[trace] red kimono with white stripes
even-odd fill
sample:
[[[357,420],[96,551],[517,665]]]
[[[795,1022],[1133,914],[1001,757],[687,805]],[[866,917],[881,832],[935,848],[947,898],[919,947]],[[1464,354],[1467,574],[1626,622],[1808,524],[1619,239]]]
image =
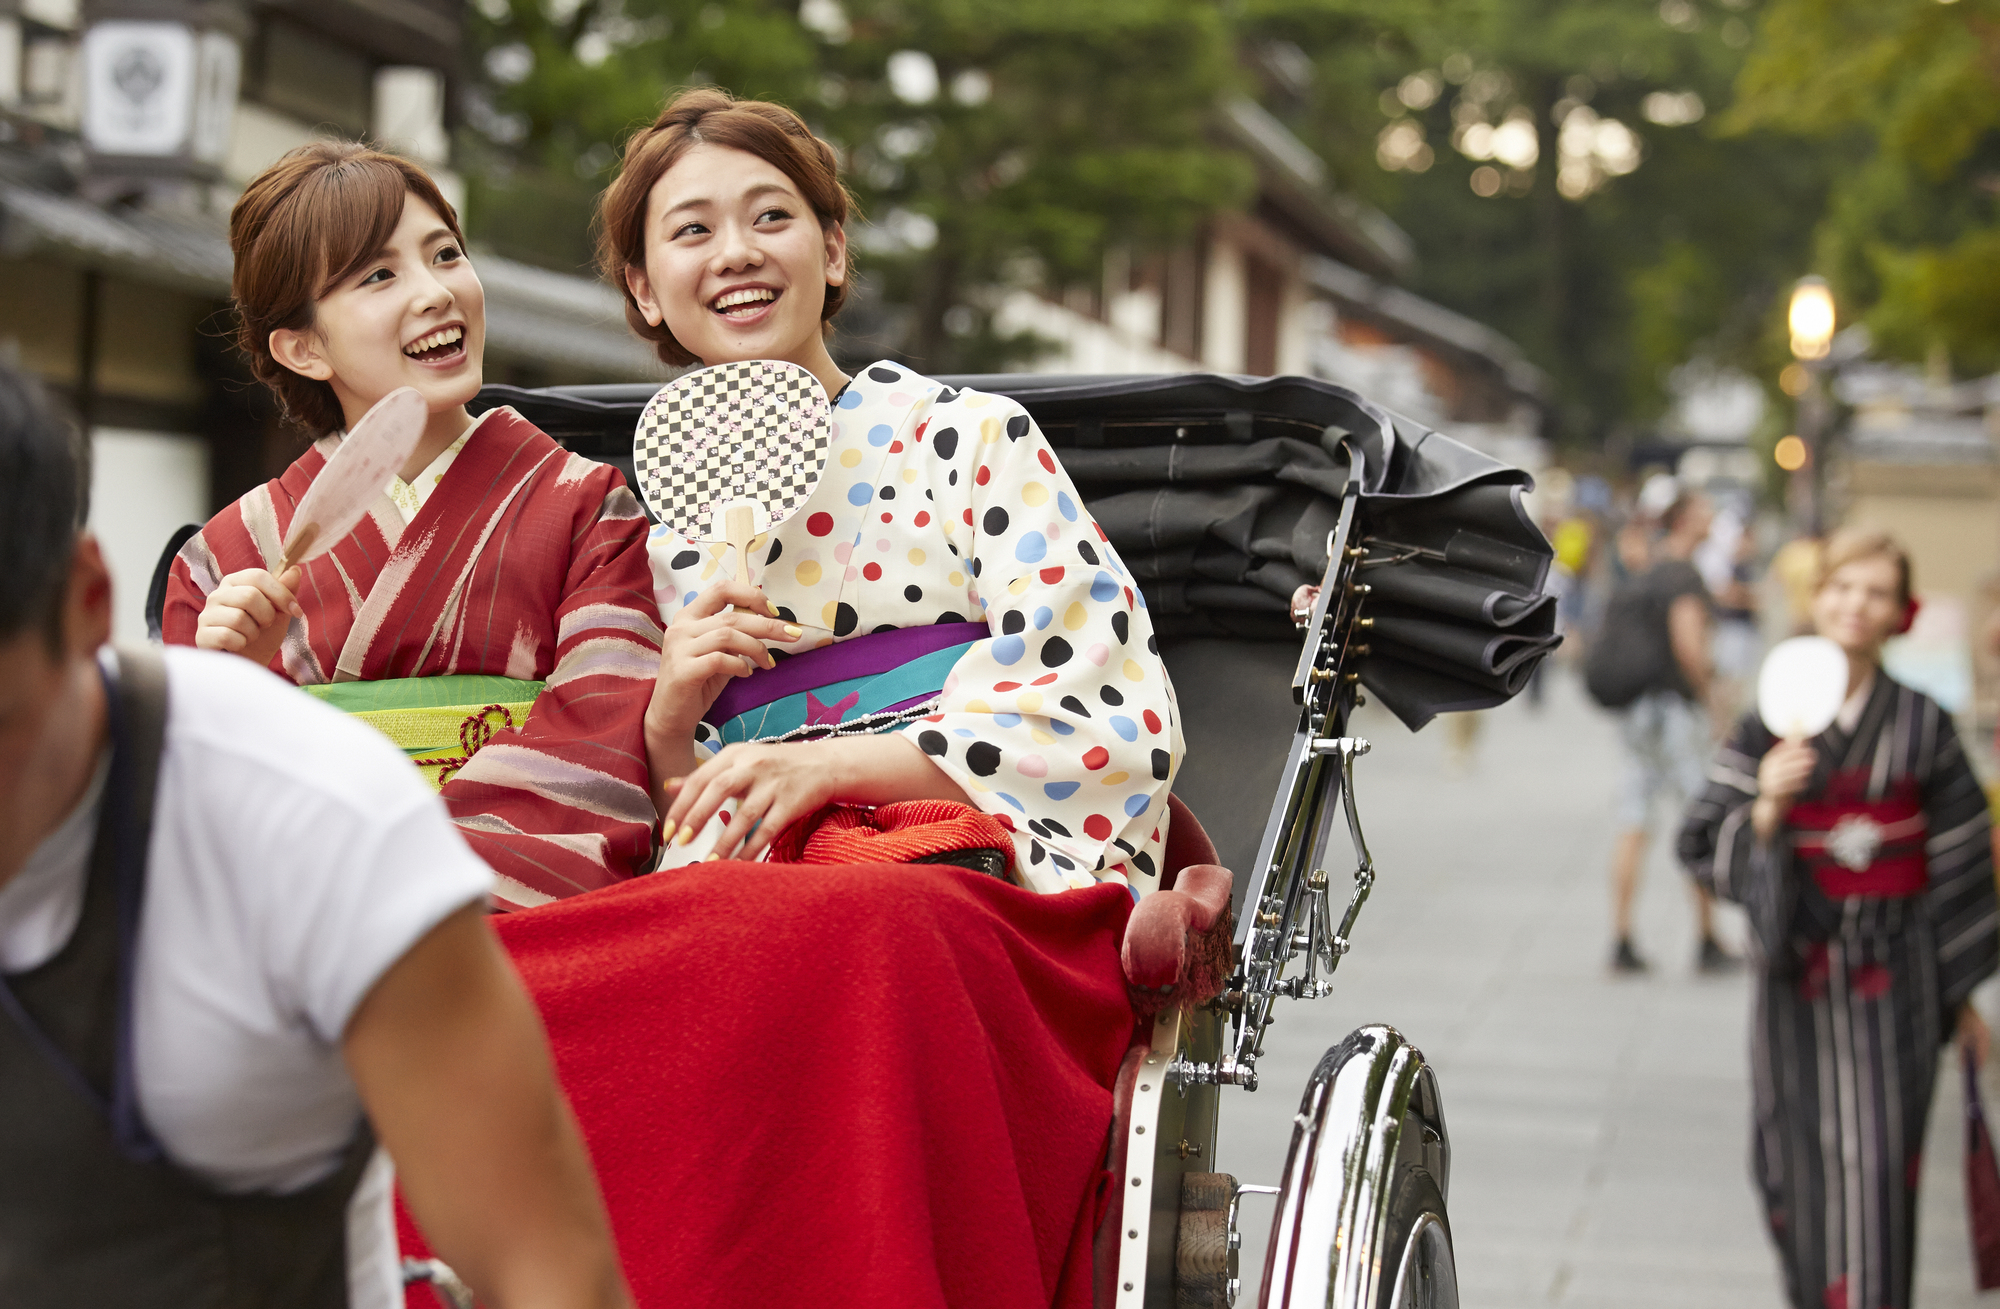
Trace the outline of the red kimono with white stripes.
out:
[[[646,551],[647,519],[617,470],[570,453],[509,408],[484,414],[420,511],[408,521],[385,493],[350,537],[307,566],[296,595],[306,615],[293,621],[271,669],[299,685],[473,673],[546,683],[524,727],[500,731],[444,785],[442,795],[465,838],[499,876],[498,897],[512,907],[538,904],[630,878],[649,860],[655,821],[641,724],[656,673],[661,632]],[[191,645],[206,597],[230,572],[275,567],[296,506],[341,439],[337,433],[314,444],[282,476],[252,491],[218,514],[182,549],[172,566],[162,622],[166,642]]]

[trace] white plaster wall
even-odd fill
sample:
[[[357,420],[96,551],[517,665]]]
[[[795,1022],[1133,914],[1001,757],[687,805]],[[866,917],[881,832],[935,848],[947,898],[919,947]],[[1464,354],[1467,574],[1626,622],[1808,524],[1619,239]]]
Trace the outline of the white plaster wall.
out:
[[[208,516],[209,463],[206,443],[194,436],[99,427],[92,432],[92,472],[89,526],[104,550],[113,580],[114,641],[136,644],[147,640],[143,606],[153,570],[170,535],[184,524],[205,522]]]
[[[1226,373],[1244,372],[1247,322],[1246,262],[1241,247],[1217,234],[1208,245],[1203,296],[1202,364],[1210,370]]]
[[[1096,320],[1027,290],[1017,290],[1004,295],[995,314],[995,328],[1006,333],[1028,331],[1059,344],[1056,349],[1034,361],[1029,370],[1040,373],[1147,373],[1195,371],[1199,363],[1160,346],[1135,331]]]
[[[1307,375],[1310,369],[1311,330],[1314,316],[1310,312],[1314,298],[1301,278],[1294,274],[1286,276],[1280,306],[1276,355],[1277,372],[1281,375]]]

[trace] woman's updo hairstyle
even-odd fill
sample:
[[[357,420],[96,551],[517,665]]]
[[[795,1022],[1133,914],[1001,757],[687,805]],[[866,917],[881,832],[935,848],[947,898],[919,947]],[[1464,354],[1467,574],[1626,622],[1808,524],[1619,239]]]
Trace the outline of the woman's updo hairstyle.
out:
[[[624,296],[627,321],[636,334],[652,343],[663,362],[680,368],[697,362],[664,324],[648,324],[629,288],[625,270],[645,267],[648,198],[657,183],[694,145],[711,144],[740,150],[760,158],[783,172],[810,206],[824,232],[846,223],[853,202],[839,179],[837,157],[831,145],[816,137],[796,112],[775,103],[737,99],[716,87],[688,89],[675,96],[650,127],[633,135],[626,144],[619,174],[599,199],[598,258],[601,274]],[[847,285],[828,285],[821,314],[822,324],[829,324],[846,299]]]
[[[1834,572],[1848,564],[1870,558],[1880,558],[1888,561],[1898,570],[1898,601],[1907,608],[1913,599],[1912,568],[1909,554],[1896,538],[1882,530],[1859,527],[1838,529],[1828,538],[1821,552],[1815,590],[1823,588]]]
[[[294,372],[272,357],[269,336],[278,329],[303,330],[313,327],[315,303],[384,249],[402,218],[407,196],[413,196],[434,210],[464,246],[456,212],[423,169],[402,158],[353,142],[321,140],[293,149],[254,180],[232,208],[229,237],[234,259],[232,296],[237,313],[236,339],[258,379],[276,394],[286,417],[316,438],[344,426],[344,416],[331,385]]]

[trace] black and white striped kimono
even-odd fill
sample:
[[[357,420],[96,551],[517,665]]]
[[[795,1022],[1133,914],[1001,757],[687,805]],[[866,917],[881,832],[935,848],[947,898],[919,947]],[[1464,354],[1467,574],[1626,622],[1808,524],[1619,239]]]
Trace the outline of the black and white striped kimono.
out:
[[[1813,741],[1820,762],[1777,837],[1760,845],[1750,824],[1759,762],[1776,740],[1752,713],[1718,753],[1679,837],[1679,856],[1703,887],[1748,909],[1759,965],[1752,1043],[1754,1086],[1753,1172],[1783,1264],[1791,1302],[1800,1309],[1907,1309],[1911,1299],[1918,1171],[1938,1060],[1959,1006],[2000,961],[1988,804],[1947,715],[1935,702],[1878,671],[1863,703]]]

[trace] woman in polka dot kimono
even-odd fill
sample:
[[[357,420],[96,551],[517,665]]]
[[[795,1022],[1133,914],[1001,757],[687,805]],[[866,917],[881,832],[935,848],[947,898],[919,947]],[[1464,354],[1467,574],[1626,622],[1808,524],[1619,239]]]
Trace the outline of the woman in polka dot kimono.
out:
[[[674,365],[777,358],[811,370],[835,400],[833,439],[822,479],[805,504],[750,547],[749,578],[737,578],[729,551],[658,526],[649,545],[667,638],[646,729],[654,778],[660,778],[663,839],[687,841],[730,799],[737,810],[709,857],[756,858],[788,825],[831,801],[874,806],[906,799],[956,799],[992,815],[1014,833],[1014,877],[1049,892],[1120,879],[1139,893],[1157,884],[1167,826],[1167,795],[1183,749],[1173,696],[1138,591],[1033,422],[1012,399],[948,388],[892,363],[874,363],[850,379],[833,364],[824,328],[846,294],[845,197],[830,150],[787,110],[707,90],[685,93],[627,147],[622,173],[603,200],[602,259],[628,292],[628,320]],[[888,731],[776,744],[724,730],[708,712],[732,679],[828,644],[940,624],[971,633],[944,672],[935,708]],[[830,704],[809,698],[810,722],[837,724],[852,706],[829,691]]]

